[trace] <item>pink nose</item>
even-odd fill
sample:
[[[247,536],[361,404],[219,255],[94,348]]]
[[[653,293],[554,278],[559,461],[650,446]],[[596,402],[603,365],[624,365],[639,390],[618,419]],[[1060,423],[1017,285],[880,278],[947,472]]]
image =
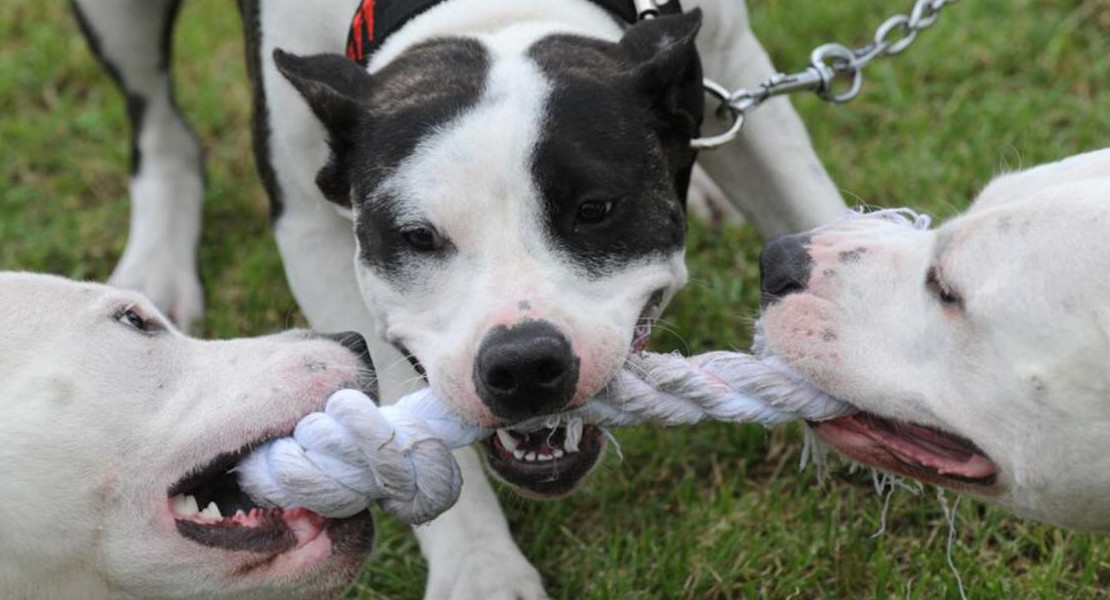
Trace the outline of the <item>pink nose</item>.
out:
[[[551,413],[565,407],[574,396],[579,376],[579,359],[574,356],[570,342],[555,326],[546,321],[529,320],[510,328],[499,326],[490,331],[481,343],[475,362],[474,381],[479,397],[495,415],[507,419],[518,420]]]

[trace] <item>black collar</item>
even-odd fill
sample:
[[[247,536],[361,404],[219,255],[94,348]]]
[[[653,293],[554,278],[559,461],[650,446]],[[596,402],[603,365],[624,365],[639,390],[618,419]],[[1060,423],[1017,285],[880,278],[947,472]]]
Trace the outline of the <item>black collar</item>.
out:
[[[446,0],[360,0],[349,29],[346,51],[347,56],[365,66],[369,62],[369,58],[384,42],[387,37],[404,26],[412,19]],[[619,20],[631,25],[639,19],[633,0],[588,0],[605,10]],[[658,8],[659,15],[680,14],[682,10],[679,0],[670,0]]]

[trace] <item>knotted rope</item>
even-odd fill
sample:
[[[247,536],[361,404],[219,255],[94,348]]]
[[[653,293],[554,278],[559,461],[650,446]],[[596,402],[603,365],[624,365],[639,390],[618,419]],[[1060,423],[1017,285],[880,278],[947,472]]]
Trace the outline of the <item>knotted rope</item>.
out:
[[[308,415],[297,426],[292,437],[279,439],[259,447],[238,466],[241,487],[255,499],[285,508],[304,507],[328,517],[344,518],[362,511],[373,500],[405,522],[416,524],[430,520],[454,504],[461,487],[461,475],[450,451],[491,435],[495,431],[466,421],[427,388],[403,397],[395,405],[378,408],[370,398],[354,390],[343,390],[330,397],[325,412]],[[677,354],[645,354],[633,357],[603,393],[578,409],[513,425],[512,430],[525,431],[566,426],[571,446],[585,423],[601,427],[619,427],[651,423],[667,426],[688,425],[708,420],[775,425],[800,419],[821,420],[842,416],[854,410],[801,380],[775,359],[759,359],[742,353],[712,352],[688,358]]]
[[[378,408],[370,398],[354,390],[339,391],[329,399],[324,413],[311,414],[299,423],[292,437],[279,439],[259,447],[239,465],[241,487],[257,500],[285,508],[306,507],[324,516],[340,518],[354,515],[375,501],[404,521],[414,524],[430,521],[455,503],[461,488],[461,475],[449,449],[463,447],[494,433],[466,420],[427,388],[406,396],[392,406]],[[574,410],[513,425],[511,429],[524,432],[565,426],[567,447],[573,449],[586,423],[601,427],[620,427],[651,423],[666,426],[688,425],[708,420],[776,425],[800,419],[817,421],[840,417],[855,410],[811,386],[772,356],[761,358],[735,352],[711,352],[687,358],[677,354],[644,354],[630,357],[625,367],[597,398]],[[919,230],[929,229],[930,218],[907,209],[886,209],[875,211],[850,211],[842,219],[881,219]],[[754,343],[758,354],[763,341],[758,334]],[[815,231],[837,225],[836,221]]]

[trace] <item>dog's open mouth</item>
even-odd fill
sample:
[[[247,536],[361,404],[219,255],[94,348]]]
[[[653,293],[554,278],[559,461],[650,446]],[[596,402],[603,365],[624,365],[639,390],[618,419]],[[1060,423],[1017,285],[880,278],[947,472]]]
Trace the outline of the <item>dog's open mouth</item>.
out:
[[[489,465],[494,472],[506,482],[518,488],[524,494],[543,498],[560,496],[571,492],[598,462],[607,441],[599,428],[583,424],[579,430],[563,424],[553,428],[544,428],[526,433],[500,428],[484,442]]]
[[[181,536],[208,547],[266,555],[272,558],[292,550],[305,547],[324,535],[328,536],[335,551],[366,554],[372,547],[374,534],[373,521],[369,512],[365,511],[346,519],[328,519],[302,507],[286,510],[263,506],[240,488],[234,467],[261,442],[255,442],[233,452],[222,454],[177,482],[168,489],[168,506]]]
[[[859,413],[819,423],[809,423],[821,439],[843,454],[862,463],[932,484],[946,487],[986,492],[996,483],[999,469],[995,463],[971,441],[954,434],[930,427],[892,420],[868,413]]]

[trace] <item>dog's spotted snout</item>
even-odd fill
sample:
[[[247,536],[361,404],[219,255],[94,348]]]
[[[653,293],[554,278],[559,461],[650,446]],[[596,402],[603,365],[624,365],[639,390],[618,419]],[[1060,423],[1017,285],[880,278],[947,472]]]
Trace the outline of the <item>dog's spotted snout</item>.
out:
[[[765,308],[780,299],[790,294],[802,291],[806,288],[812,265],[812,260],[807,250],[811,235],[807,234],[777,235],[768,241],[760,257],[761,279],[761,305]]]
[[[574,356],[570,342],[555,326],[545,321],[526,321],[510,328],[501,326],[494,329],[482,340],[475,362],[474,383],[479,396],[494,414],[505,419],[518,420],[549,413],[563,408],[575,395],[579,374],[579,359]]]

